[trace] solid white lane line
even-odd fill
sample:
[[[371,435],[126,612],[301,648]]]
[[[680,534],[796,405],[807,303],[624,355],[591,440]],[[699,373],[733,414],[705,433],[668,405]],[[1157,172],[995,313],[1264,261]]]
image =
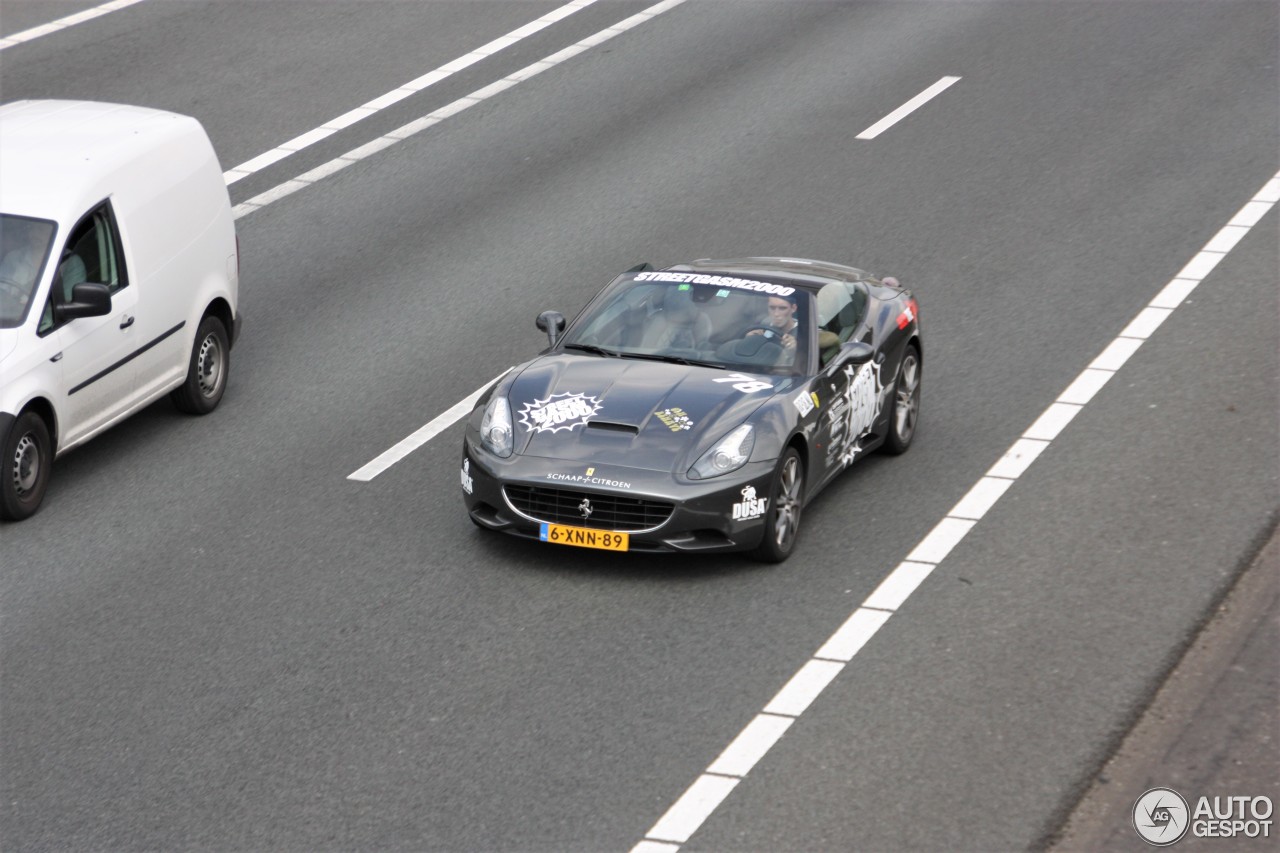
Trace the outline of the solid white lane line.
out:
[[[1082,408],[1082,404],[1056,402],[1051,404],[1023,435],[1027,438],[1052,441],[1069,423]]]
[[[422,427],[356,471],[349,475],[347,479],[366,482],[370,481],[381,473],[407,456],[457,421],[471,412],[482,393],[491,385],[506,375],[505,371],[493,380],[466,397]]]
[[[1226,253],[1231,251],[1239,241],[1251,229],[1241,226],[1228,225],[1223,227],[1205,247],[1206,251]]]
[[[1200,280],[1209,274],[1225,255],[1221,252],[1207,251],[1200,251],[1176,277],[1195,280]]]
[[[662,841],[684,843],[692,834],[732,791],[740,779],[704,774],[697,779],[648,832],[647,838]]]
[[[1164,321],[1172,313],[1173,309],[1145,307],[1139,313],[1121,333],[1120,337],[1137,338],[1144,339],[1150,336]]]
[[[1096,394],[1111,378],[1116,370],[1106,369],[1098,369],[1092,365],[1080,373],[1056,400],[1061,403],[1069,403],[1083,406],[1090,402]],[[1143,339],[1125,338],[1119,340],[1134,341],[1137,345],[1141,345]]]
[[[765,708],[765,712],[797,717],[806,709],[923,582],[943,558],[1049,445],[1050,440],[1020,438],[948,514],[842,625]],[[1139,347],[1143,339],[1119,337],[1112,341],[1037,420],[1027,432],[1036,431],[1036,424],[1051,424],[1062,416],[1047,417],[1048,412],[1069,402],[1066,398],[1073,397],[1085,400],[1070,407],[1078,411]],[[1244,208],[1256,222],[1280,200],[1280,175],[1275,176]],[[685,842],[715,809],[703,811],[697,825],[680,824],[680,838],[657,833],[668,829],[661,822],[649,831],[646,838]],[[677,848],[646,848],[647,839],[632,847],[632,853],[676,853]],[[1170,282],[1155,299],[1169,298],[1172,286]],[[764,757],[753,754],[752,767]],[[1261,214],[1251,205],[1266,204]],[[835,668],[815,670],[815,666],[824,665]],[[716,805],[729,795],[725,790]]]
[[[755,764],[781,737],[794,721],[794,718],[761,713],[754,718],[707,769],[708,773],[725,776],[745,776]]]
[[[1275,200],[1265,201],[1256,198],[1243,206],[1228,224],[1237,226],[1252,227],[1274,206]]]
[[[1116,338],[1108,346],[1089,366],[1089,368],[1114,372],[1119,370],[1144,342],[1140,339]],[[1059,401],[1068,401],[1065,394],[1059,397]]]
[[[1186,299],[1198,284],[1199,280],[1184,279],[1174,277],[1149,304],[1149,307],[1176,308]]]
[[[863,603],[862,608],[873,608],[885,611],[896,611],[901,605],[934,569],[934,564],[903,561],[889,574]],[[838,658],[846,661],[854,655],[850,654],[846,658]],[[827,655],[816,654],[815,657],[827,657]],[[861,612],[855,611],[854,616]],[[831,645],[830,639],[827,645]]]
[[[879,121],[859,134],[854,138],[866,140],[873,139],[916,110],[958,81],[963,78],[956,76],[945,76]]]
[[[987,476],[1017,479],[1035,460],[1050,443],[1045,441],[1019,438],[987,472]]]
[[[892,614],[886,609],[871,609],[875,606],[870,599],[857,609],[814,655],[815,659],[845,663],[851,660],[857,653],[886,622]],[[919,574],[922,569],[925,577],[934,567],[930,565],[902,563],[896,573],[904,566],[919,567],[910,569],[910,573],[917,577],[900,576],[897,582],[906,587],[913,579],[917,583],[924,579]],[[899,590],[891,590],[884,593],[886,598]]]
[[[844,664],[826,660],[811,659],[801,667],[764,709],[764,713],[798,717],[838,674],[843,668]]]
[[[629,853],[675,853],[680,849],[678,844],[663,842],[644,840],[635,845]]]
[[[434,70],[400,86],[311,130],[225,172],[224,179],[228,186],[371,116],[482,60],[503,50],[582,9],[594,4],[598,0],[573,0],[565,5]]]
[[[948,516],[976,521],[981,519],[1008,489],[1014,480],[984,476],[978,480],[961,501],[950,512]]]
[[[396,129],[387,134],[238,205],[233,208],[234,217],[238,219],[287,196],[428,128],[552,67],[682,4],[688,0],[664,0],[621,22],[483,88]],[[233,183],[231,176],[243,167],[238,167],[225,175]]]
[[[964,537],[974,525],[976,521],[946,517],[941,520],[933,529],[908,555],[907,560],[913,562],[920,562],[936,564],[941,562]]]
[[[0,39],[0,51],[8,48],[101,16],[135,4],[143,0],[113,0],[106,3]]]

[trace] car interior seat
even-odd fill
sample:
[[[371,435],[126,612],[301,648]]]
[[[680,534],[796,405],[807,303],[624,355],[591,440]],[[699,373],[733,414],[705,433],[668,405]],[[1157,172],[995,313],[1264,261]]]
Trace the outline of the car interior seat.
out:
[[[661,309],[648,319],[641,343],[644,348],[659,349],[700,349],[706,345],[712,329],[711,322],[693,302],[689,292],[673,288],[664,293]]]

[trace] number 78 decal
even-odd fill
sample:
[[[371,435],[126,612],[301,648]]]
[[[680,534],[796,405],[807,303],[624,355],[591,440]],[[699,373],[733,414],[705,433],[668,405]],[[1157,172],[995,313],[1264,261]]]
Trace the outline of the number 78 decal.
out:
[[[747,394],[763,390],[773,388],[772,384],[738,373],[730,373],[723,377],[712,380],[717,383],[723,383],[730,382],[734,383],[733,388]]]

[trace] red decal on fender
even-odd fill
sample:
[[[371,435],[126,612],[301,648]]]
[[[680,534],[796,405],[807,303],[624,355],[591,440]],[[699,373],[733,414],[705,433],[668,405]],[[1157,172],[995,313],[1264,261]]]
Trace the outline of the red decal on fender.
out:
[[[897,321],[897,325],[899,329],[906,329],[909,324],[917,319],[918,315],[918,306],[916,300],[911,299]]]

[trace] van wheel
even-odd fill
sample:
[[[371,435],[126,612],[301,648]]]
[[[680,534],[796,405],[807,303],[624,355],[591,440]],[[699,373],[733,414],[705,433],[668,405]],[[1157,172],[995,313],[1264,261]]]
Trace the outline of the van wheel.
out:
[[[190,358],[188,374],[184,384],[171,393],[171,398],[178,409],[191,414],[207,414],[217,406],[225,391],[229,368],[229,344],[225,327],[217,317],[210,315],[203,319],[198,329]]]
[[[47,426],[42,418],[34,412],[28,411],[19,416],[4,439],[0,466],[0,517],[15,521],[24,519],[34,514],[40,506],[49,482],[52,460],[52,445]]]

